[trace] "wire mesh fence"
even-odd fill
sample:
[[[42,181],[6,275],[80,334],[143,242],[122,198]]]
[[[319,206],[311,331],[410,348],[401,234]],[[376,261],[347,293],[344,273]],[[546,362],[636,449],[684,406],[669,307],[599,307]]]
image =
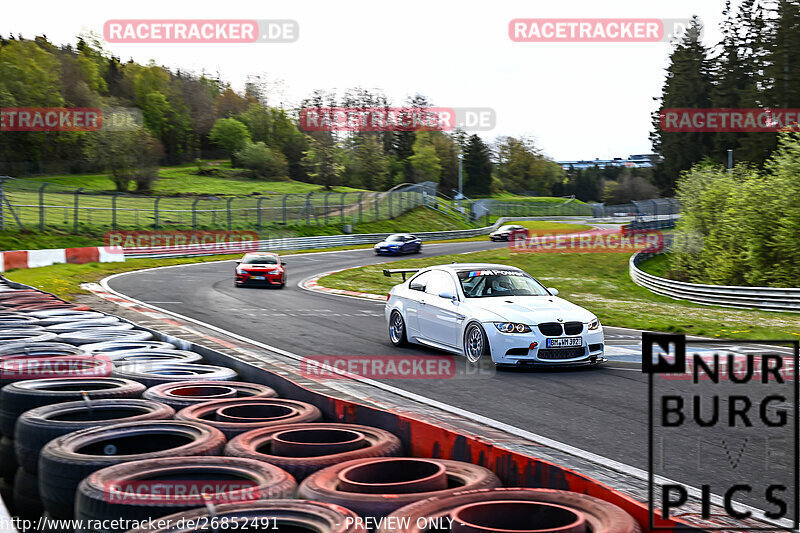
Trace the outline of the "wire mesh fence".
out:
[[[80,234],[85,230],[146,229],[196,230],[203,229],[265,229],[290,226],[358,223],[392,219],[418,206],[425,205],[436,196],[436,184],[431,182],[405,185],[386,192],[359,191],[351,192],[313,192],[305,194],[257,194],[245,196],[149,196],[95,191],[32,180],[5,178],[0,186],[0,229],[21,228],[44,231],[51,228]]]

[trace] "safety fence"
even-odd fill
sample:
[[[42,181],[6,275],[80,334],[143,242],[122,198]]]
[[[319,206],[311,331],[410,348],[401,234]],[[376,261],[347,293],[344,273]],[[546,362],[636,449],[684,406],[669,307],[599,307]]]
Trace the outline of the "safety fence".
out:
[[[678,200],[673,198],[655,199],[631,202],[626,204],[608,205],[601,203],[585,203],[569,198],[559,202],[528,201],[528,202],[487,199],[476,200],[470,205],[472,218],[477,219],[487,216],[588,216],[602,218],[634,217],[639,221],[644,221],[652,219],[670,219],[679,216],[680,204]]]
[[[702,304],[723,306],[728,307],[781,311],[800,312],[800,288],[787,288],[728,286],[688,283],[662,278],[642,271],[638,265],[657,254],[652,253],[638,252],[631,257],[629,263],[629,273],[632,280],[637,284],[646,288],[655,293],[675,299],[680,299]]]
[[[268,192],[246,196],[221,195],[145,196],[114,192],[94,191],[27,179],[0,178],[0,229],[15,229],[20,228],[43,231],[53,229],[75,233],[122,229],[188,230],[213,229],[254,229],[258,231],[268,228],[308,225],[353,224],[391,219],[427,203],[436,196],[436,184],[431,182],[401,185],[389,191],[311,192],[303,194],[280,194]]]

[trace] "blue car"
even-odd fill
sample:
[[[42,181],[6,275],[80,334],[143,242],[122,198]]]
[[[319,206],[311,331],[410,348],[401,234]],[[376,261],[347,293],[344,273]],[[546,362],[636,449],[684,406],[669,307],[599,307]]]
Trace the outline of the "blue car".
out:
[[[406,233],[399,233],[388,236],[385,240],[378,243],[373,247],[376,254],[386,254],[397,255],[409,253],[420,253],[422,244],[421,240],[414,235]]]

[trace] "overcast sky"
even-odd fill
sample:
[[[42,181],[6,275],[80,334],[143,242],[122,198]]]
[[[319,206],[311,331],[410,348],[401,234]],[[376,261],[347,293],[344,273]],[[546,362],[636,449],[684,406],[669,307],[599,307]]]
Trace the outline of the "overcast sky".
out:
[[[669,43],[513,43],[508,36],[508,22],[515,18],[686,18],[697,14],[705,25],[705,42],[716,43],[724,0],[619,1],[553,0],[407,0],[387,3],[379,0],[205,1],[162,0],[55,2],[3,2],[0,35],[19,34],[29,38],[43,33],[56,44],[72,42],[82,30],[102,34],[103,23],[110,19],[292,19],[299,22],[300,39],[291,44],[106,44],[107,49],[127,62],[130,57],[143,64],[151,60],[171,68],[218,74],[239,90],[248,74],[260,74],[282,82],[284,103],[295,104],[317,88],[342,90],[356,86],[381,89],[397,104],[416,92],[426,94],[436,105],[446,107],[492,107],[497,113],[496,129],[481,134],[488,142],[500,135],[532,135],[546,154],[558,160],[605,158],[650,152],[650,114],[656,107],[652,98],[660,94],[670,50]]]

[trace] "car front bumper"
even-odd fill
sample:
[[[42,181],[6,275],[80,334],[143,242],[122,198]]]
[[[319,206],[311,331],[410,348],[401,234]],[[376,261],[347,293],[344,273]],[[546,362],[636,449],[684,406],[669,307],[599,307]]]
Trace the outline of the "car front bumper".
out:
[[[246,276],[236,275],[235,281],[237,285],[260,286],[279,286],[282,282],[282,275],[278,274],[273,275],[264,275],[264,279],[253,279],[253,276]]]
[[[398,255],[402,253],[402,249],[398,248],[394,249],[386,248],[381,247],[383,248],[374,248],[375,253],[377,254]]]
[[[581,347],[567,348],[547,348],[546,342],[548,338],[560,338],[543,336],[534,325],[530,333],[502,333],[490,322],[482,324],[487,336],[493,362],[499,365],[528,366],[543,366],[556,367],[593,365],[606,361],[604,354],[604,335],[602,326],[596,330],[587,330],[585,326],[581,334],[568,337],[580,337],[582,341]],[[533,343],[537,344],[531,347]]]

